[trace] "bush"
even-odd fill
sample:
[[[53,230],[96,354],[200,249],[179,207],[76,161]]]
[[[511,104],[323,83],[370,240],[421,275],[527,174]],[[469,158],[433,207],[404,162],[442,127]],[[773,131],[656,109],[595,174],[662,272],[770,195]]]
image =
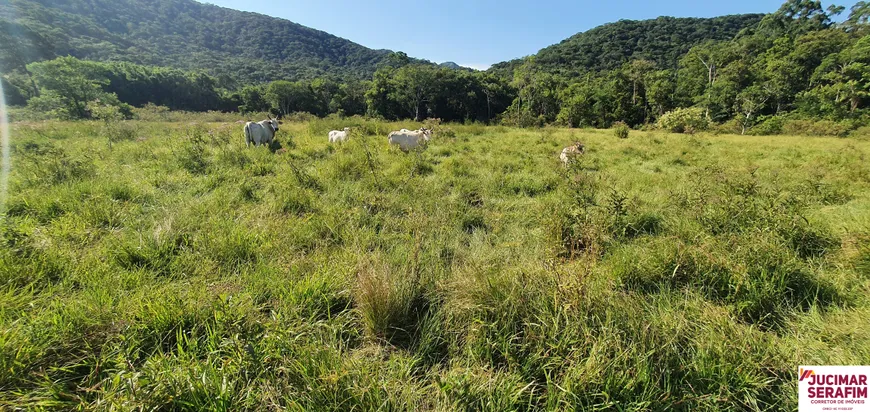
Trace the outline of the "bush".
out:
[[[117,142],[134,140],[136,137],[136,128],[124,120],[131,118],[133,114],[130,106],[122,103],[120,107],[98,101],[94,101],[87,105],[88,110],[91,114],[92,118],[103,121],[103,132],[107,138],[110,145]]]
[[[760,136],[785,134],[788,135],[811,136],[829,136],[844,137],[850,134],[851,131],[857,129],[861,126],[860,122],[849,120],[834,121],[830,120],[821,120],[801,119],[788,115],[774,115],[770,116],[760,116],[758,124],[747,130],[747,134]]]
[[[290,114],[283,117],[282,120],[289,122],[310,122],[318,119],[317,116],[307,112],[295,112]]]
[[[184,169],[193,174],[202,174],[206,172],[209,166],[208,154],[206,148],[206,144],[202,134],[197,128],[191,128],[188,133],[185,139],[181,140],[180,147],[175,150],[175,156],[178,163]]]
[[[484,134],[487,130],[485,125],[478,123],[472,123],[468,122],[463,126],[457,128],[461,133],[466,134],[473,136],[478,136]]]
[[[742,124],[740,120],[735,118],[727,121],[721,124],[711,127],[710,132],[714,134],[740,134],[742,130]]]
[[[141,108],[134,109],[135,116],[138,120],[153,121],[158,121],[165,122],[170,121],[170,111],[169,107],[156,105],[152,103],[149,103]]]
[[[759,118],[759,123],[748,130],[748,134],[753,135],[776,135],[781,134],[786,120],[781,116],[773,115],[775,116],[764,116]]]
[[[613,124],[614,133],[617,138],[624,139],[628,138],[629,134],[630,128],[627,124],[621,121],[618,121]]]
[[[686,133],[691,134],[695,132],[707,130],[710,125],[704,114],[703,108],[684,108],[674,110],[666,113],[660,118],[656,124],[658,128],[666,130],[673,133]]]
[[[853,131],[849,134],[850,137],[867,139],[866,138],[870,137],[870,126],[862,126]]]
[[[815,136],[828,136],[845,137],[855,126],[846,121],[836,122],[829,120],[809,120],[793,119],[784,123],[782,130],[784,134],[792,135]]]
[[[452,128],[446,127],[440,127],[437,131],[437,133],[438,137],[447,138],[454,138],[456,137],[456,133]]]
[[[131,141],[137,139],[137,131],[136,126],[126,121],[119,121],[105,124],[105,132],[110,144],[125,141]]]
[[[41,121],[51,119],[51,114],[40,110],[37,110],[30,106],[23,107],[6,107],[10,122],[35,121]]]

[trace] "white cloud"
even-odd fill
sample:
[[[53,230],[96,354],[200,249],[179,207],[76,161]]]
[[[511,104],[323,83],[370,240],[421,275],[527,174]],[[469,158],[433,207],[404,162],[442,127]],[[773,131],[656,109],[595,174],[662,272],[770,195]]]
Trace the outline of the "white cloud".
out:
[[[484,71],[490,68],[492,64],[468,64],[458,63],[460,66],[465,67],[471,68],[479,70]]]

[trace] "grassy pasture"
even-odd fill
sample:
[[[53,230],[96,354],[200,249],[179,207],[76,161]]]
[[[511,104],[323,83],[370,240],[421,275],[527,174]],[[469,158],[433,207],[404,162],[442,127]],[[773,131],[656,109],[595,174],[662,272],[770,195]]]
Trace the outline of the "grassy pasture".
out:
[[[387,131],[419,125],[356,120],[351,142],[330,147],[325,133],[347,125],[327,120],[283,124],[276,147],[245,148],[238,123],[129,122],[119,125],[50,122],[13,124],[13,171],[0,242],[0,406],[51,409],[452,410],[614,409],[623,410],[794,410],[798,364],[870,364],[870,141],[863,139],[717,136],[632,132],[628,139],[617,139],[611,131],[554,129],[527,130],[473,125],[442,125],[425,153],[405,154],[386,148]],[[567,170],[558,163],[559,150],[576,139],[586,144],[587,153]]]

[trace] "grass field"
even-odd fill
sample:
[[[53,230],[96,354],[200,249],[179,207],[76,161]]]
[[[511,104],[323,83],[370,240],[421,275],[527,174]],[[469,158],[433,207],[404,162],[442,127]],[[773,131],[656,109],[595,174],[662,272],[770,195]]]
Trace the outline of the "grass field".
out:
[[[416,125],[357,120],[353,140],[339,147],[328,146],[326,132],[345,123],[316,120],[282,125],[279,148],[244,148],[240,125],[233,123],[13,123],[13,166],[0,255],[0,408],[251,410],[507,410],[557,409],[676,410],[794,410],[797,406],[797,367],[801,364],[870,364],[870,139],[715,136],[635,132],[620,140],[610,131],[462,126],[439,127],[427,151],[409,155],[387,149],[386,132]],[[557,160],[560,149],[576,139],[586,143],[587,153],[567,171]]]

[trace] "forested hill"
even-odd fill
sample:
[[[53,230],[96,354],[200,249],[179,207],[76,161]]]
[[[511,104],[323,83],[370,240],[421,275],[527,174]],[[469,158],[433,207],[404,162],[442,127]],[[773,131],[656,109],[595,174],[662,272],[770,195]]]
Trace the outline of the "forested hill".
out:
[[[38,48],[18,47],[23,56],[11,59],[26,62],[67,55],[98,61],[126,61],[142,64],[174,67],[184,69],[206,69],[215,76],[228,75],[244,83],[283,79],[310,78],[327,74],[359,78],[370,78],[379,63],[390,53],[385,50],[373,50],[347,40],[285,20],[254,13],[243,12],[188,0],[0,0],[0,23],[13,30],[0,30],[18,37],[10,40],[20,45],[35,44]]]
[[[742,29],[756,25],[760,22],[764,15],[760,14],[744,14],[709,18],[686,18],[660,17],[656,19],[638,21],[624,20],[599,26],[588,31],[579,33],[559,43],[543,49],[536,55],[536,63],[550,71],[572,74],[580,72],[608,70],[617,68],[629,61],[639,59],[654,61],[660,68],[676,67],[678,59],[696,45],[709,40],[729,40],[735,37]],[[514,60],[493,65],[493,71],[511,71],[522,60]]]

